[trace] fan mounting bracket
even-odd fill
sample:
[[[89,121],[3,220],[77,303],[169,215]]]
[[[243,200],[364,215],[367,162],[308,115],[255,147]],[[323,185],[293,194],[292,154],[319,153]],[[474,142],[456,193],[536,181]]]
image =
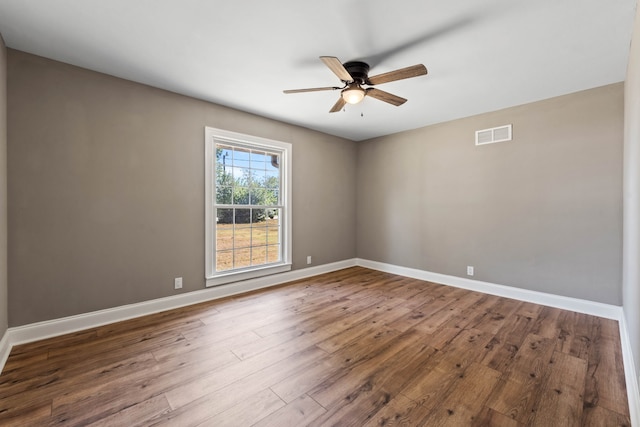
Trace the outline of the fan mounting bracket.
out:
[[[353,81],[359,84],[365,84],[368,78],[368,74],[370,67],[367,63],[358,61],[351,61],[343,64],[344,67],[352,77],[354,79]]]

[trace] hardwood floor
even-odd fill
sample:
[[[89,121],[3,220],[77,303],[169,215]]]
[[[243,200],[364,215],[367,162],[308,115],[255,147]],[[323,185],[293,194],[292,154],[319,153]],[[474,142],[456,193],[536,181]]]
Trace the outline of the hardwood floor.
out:
[[[0,425],[138,426],[383,426],[630,426],[617,321],[610,320],[430,283],[356,267],[257,292],[184,308],[15,347],[0,377]]]

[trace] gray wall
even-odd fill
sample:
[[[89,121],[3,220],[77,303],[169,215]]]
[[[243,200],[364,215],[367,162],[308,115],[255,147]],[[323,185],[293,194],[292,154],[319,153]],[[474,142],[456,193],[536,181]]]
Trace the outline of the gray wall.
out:
[[[315,265],[357,257],[464,277],[467,264],[476,267],[475,279],[613,304],[621,304],[623,85],[618,84],[367,141],[356,143],[8,49],[9,325],[15,326],[172,295],[174,276],[184,276],[184,293],[204,288],[204,236],[203,129],[205,125],[291,142],[294,146],[293,249],[295,269],[306,267],[306,255],[313,255]],[[480,147],[473,146],[474,130],[506,124],[514,124],[514,141]]]
[[[8,66],[9,294],[9,325],[15,326],[197,290],[204,289],[204,125],[293,143],[293,269],[306,268],[306,255],[313,255],[314,264],[323,264],[355,257],[355,170],[357,147],[353,142],[241,112],[9,49]],[[184,277],[184,290],[173,291],[173,277]]]
[[[0,36],[0,339],[3,337],[8,327],[8,293],[7,270],[7,160],[6,156],[7,152],[7,51],[1,35]]]
[[[475,266],[474,279],[543,292],[620,305],[621,301],[623,84],[615,84],[565,96],[405,132],[360,143],[358,151],[357,231],[358,257],[466,278],[466,265]],[[514,141],[475,147],[473,131],[511,123],[513,127]]]
[[[625,84],[625,101],[624,170],[624,224],[623,301],[623,306],[636,369],[640,369],[640,198],[640,8],[637,9]]]

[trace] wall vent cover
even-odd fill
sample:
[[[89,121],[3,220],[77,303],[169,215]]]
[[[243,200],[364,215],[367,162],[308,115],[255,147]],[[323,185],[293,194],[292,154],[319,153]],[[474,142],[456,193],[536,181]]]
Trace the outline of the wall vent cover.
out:
[[[510,124],[508,125],[475,131],[475,145],[482,145],[500,142],[508,141],[512,140],[512,125]]]

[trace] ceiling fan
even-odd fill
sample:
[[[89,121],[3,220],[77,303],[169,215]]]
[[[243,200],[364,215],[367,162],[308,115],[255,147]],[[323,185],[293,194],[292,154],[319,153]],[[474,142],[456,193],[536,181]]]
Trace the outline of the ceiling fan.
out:
[[[333,90],[341,90],[341,96],[331,109],[330,113],[340,111],[347,103],[356,104],[362,101],[366,95],[396,106],[402,105],[408,100],[376,88],[363,86],[373,86],[394,81],[415,77],[428,74],[425,66],[420,64],[377,75],[372,77],[368,77],[369,66],[366,62],[353,61],[342,64],[338,58],[330,56],[321,56],[320,58],[327,67],[345,84],[341,87],[323,87],[302,89],[284,90],[284,94]]]

